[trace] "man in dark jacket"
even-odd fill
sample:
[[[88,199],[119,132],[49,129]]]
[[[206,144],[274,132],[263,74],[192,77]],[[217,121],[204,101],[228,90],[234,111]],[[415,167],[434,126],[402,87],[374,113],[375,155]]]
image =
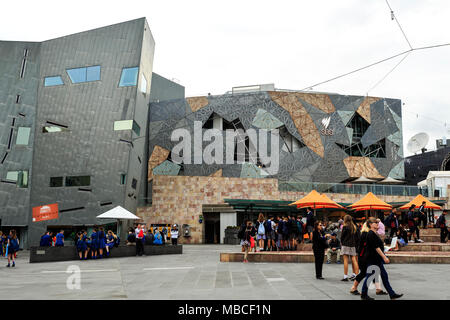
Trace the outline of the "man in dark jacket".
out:
[[[336,255],[336,263],[340,264],[340,253],[341,245],[340,241],[335,237],[337,236],[336,233],[332,233],[331,236],[331,237],[328,241],[329,248],[327,250],[327,254],[326,252],[327,258],[327,264],[330,264],[331,262],[331,257],[332,255]]]
[[[423,228],[426,229],[428,221],[427,214],[425,207],[426,202],[424,200],[418,210],[419,216],[419,225],[422,224]]]
[[[446,217],[445,217],[448,211],[449,210],[444,210],[437,220],[436,225],[438,227],[441,229],[440,238],[441,243],[447,243],[447,237],[449,236],[449,232],[447,227],[446,224]]]
[[[390,230],[390,238],[392,239],[395,234],[396,236],[399,226],[399,224],[397,215],[396,208],[393,208],[390,215],[389,215],[388,219]]]
[[[309,242],[312,242],[312,234],[314,229],[314,225],[315,219],[314,215],[310,208],[309,207],[305,210],[307,210],[306,219],[307,220],[306,223],[307,232],[309,237]]]

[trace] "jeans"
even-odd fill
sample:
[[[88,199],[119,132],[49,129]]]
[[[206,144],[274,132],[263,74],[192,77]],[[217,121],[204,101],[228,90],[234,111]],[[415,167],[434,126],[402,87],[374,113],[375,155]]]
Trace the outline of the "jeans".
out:
[[[380,271],[380,275],[382,280],[382,282],[388,293],[390,297],[394,296],[395,292],[394,291],[390,285],[388,278],[388,275],[384,267],[384,262],[380,262],[377,264],[369,264],[369,266],[372,265],[378,266]],[[371,273],[367,273],[366,277],[363,284],[361,295],[363,296],[367,296],[368,294],[368,290],[367,281],[370,276],[374,273],[374,271]]]
[[[328,250],[327,248],[327,261],[331,261],[331,259],[332,255],[336,255],[336,262],[340,261],[340,257],[341,253],[340,249],[336,249],[334,252],[330,247]]]

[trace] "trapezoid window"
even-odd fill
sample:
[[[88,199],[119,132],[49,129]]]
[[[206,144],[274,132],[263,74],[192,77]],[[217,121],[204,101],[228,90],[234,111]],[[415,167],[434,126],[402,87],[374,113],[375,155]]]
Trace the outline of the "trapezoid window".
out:
[[[136,135],[140,136],[140,126],[133,120],[122,120],[118,121],[115,121],[114,124],[114,131],[131,130],[136,133]]]
[[[72,83],[80,83],[96,81],[101,80],[101,67],[99,66],[89,66],[91,67],[87,67],[68,69],[66,70]]]
[[[56,123],[49,121],[47,121],[45,126],[43,128],[43,133],[51,133],[58,132],[69,131],[68,126]]]
[[[62,177],[50,177],[50,185],[48,186],[53,187],[61,187],[63,186],[63,182],[64,178]]]
[[[16,140],[16,145],[27,145],[29,144],[29,140],[31,129],[30,127],[19,127],[18,130]]]
[[[66,179],[65,183],[66,187],[85,186],[89,186],[90,184],[90,176],[67,176]]]
[[[279,128],[279,134],[282,139],[283,143],[282,147],[281,149],[286,152],[292,153],[296,151],[301,148],[305,147],[305,144],[304,144],[292,135],[290,133],[285,126],[283,126]]]
[[[137,84],[138,72],[139,68],[137,67],[132,67],[130,68],[123,68],[121,76],[119,83],[119,87],[132,86],[136,86]]]
[[[61,77],[62,76],[53,76],[51,77],[45,77],[44,80],[44,86],[48,87],[51,86],[55,86],[64,85],[64,83]]]

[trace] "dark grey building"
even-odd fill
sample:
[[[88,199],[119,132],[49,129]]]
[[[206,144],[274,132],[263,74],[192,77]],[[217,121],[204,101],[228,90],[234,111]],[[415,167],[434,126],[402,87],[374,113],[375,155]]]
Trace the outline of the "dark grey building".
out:
[[[426,152],[411,156],[405,158],[405,180],[408,185],[416,185],[417,183],[426,179],[429,171],[450,171],[450,146],[445,147],[441,147],[437,150]]]
[[[20,231],[22,246],[37,244],[41,235],[49,228],[85,227],[106,223],[95,218],[98,214],[119,205],[135,213],[139,194],[147,168],[147,140],[150,94],[155,91],[160,99],[184,97],[184,87],[152,73],[155,42],[145,18],[130,21],[37,43],[23,42],[0,42],[0,112],[1,116],[0,167],[0,211],[1,227],[5,232],[14,227]],[[32,208],[57,203],[59,210],[59,219],[36,222],[32,220]]]

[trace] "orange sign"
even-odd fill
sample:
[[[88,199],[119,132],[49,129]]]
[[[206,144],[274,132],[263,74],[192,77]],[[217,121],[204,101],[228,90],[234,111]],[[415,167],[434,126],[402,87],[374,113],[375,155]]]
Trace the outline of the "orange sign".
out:
[[[58,217],[58,205],[56,202],[55,204],[51,204],[37,207],[33,207],[32,212],[32,221],[35,222],[48,220],[57,219]]]

